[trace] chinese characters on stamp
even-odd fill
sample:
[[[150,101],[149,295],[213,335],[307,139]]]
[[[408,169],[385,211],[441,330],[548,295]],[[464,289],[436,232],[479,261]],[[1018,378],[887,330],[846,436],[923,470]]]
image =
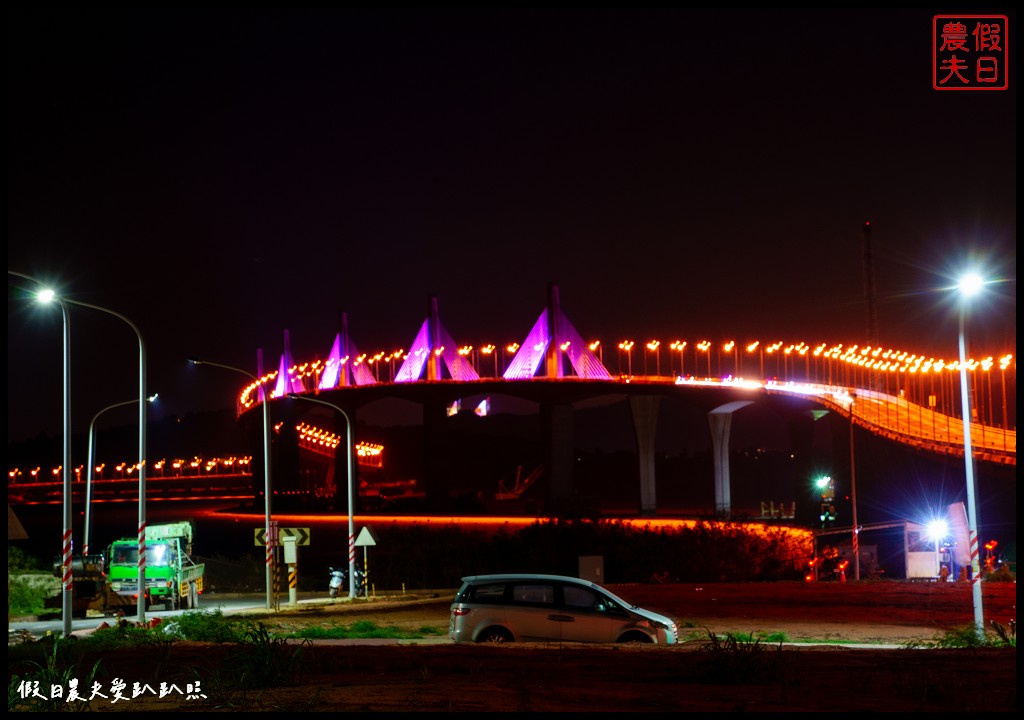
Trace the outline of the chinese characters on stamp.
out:
[[[935,15],[933,19],[933,87],[937,90],[1006,90],[1008,86],[1007,62],[1009,37],[1007,15]]]

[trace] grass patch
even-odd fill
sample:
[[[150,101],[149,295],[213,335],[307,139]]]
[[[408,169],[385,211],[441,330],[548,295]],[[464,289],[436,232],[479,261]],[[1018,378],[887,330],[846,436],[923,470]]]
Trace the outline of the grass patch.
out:
[[[700,647],[706,658],[695,670],[705,682],[734,683],[765,682],[774,680],[781,676],[782,642],[768,646],[762,639],[749,634],[738,635],[729,633],[723,637],[707,630],[705,643]]]
[[[1005,626],[992,620],[991,625],[996,634],[985,633],[979,634],[973,624],[954,629],[946,632],[931,642],[919,643],[917,647],[944,648],[948,649],[963,648],[1016,648],[1015,628],[1015,620]]]
[[[735,633],[728,636],[733,638],[735,642],[742,643],[756,643],[760,642],[778,644],[790,641],[785,632],[770,632],[772,633],[761,632],[757,633]]]
[[[397,626],[380,626],[371,621],[362,620],[346,625],[322,626],[305,628],[294,633],[285,634],[285,637],[313,640],[322,639],[417,639],[441,636],[447,633],[446,629],[436,627],[424,626],[417,629],[402,628]]]

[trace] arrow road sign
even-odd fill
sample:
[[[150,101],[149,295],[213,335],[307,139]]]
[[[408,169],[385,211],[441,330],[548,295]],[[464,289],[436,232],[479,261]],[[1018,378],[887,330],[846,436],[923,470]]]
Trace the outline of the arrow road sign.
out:
[[[310,528],[278,528],[278,539],[281,543],[287,537],[294,537],[296,546],[306,546],[310,545]],[[264,546],[266,538],[265,528],[257,528],[254,533],[256,546]]]

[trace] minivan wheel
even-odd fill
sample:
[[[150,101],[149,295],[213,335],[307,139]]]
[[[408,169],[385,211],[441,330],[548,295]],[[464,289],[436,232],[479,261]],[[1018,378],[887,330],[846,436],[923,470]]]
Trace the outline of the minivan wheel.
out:
[[[654,642],[652,638],[644,633],[640,632],[635,632],[622,636],[619,641],[621,643],[638,643],[649,644]]]
[[[491,627],[484,631],[478,638],[478,642],[483,643],[506,643],[514,641],[511,635],[505,628],[496,627]]]

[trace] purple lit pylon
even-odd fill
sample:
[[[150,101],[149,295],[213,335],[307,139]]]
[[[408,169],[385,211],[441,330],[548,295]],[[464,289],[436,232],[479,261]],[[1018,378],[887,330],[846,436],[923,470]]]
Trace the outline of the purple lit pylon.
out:
[[[428,316],[424,321],[395,378],[395,382],[410,382],[422,379],[425,367],[428,381],[444,379],[444,371],[447,370],[451,379],[463,382],[479,380],[479,375],[465,357],[459,354],[457,345],[451,336],[442,325],[439,318],[437,298],[431,295],[428,304]]]
[[[340,329],[336,336],[331,350],[328,355],[318,387],[319,390],[328,390],[355,385],[360,386],[375,384],[375,378],[365,363],[360,362],[358,350],[351,340],[348,330],[347,313],[342,312],[340,318]]]
[[[300,393],[304,392],[303,380],[293,376],[292,371],[294,367],[290,347],[289,330],[283,330],[283,350],[278,369],[275,388],[271,397],[281,397],[293,393]]]
[[[579,378],[591,380],[611,379],[611,376],[598,357],[588,346],[561,310],[557,285],[551,283],[548,294],[548,307],[543,311],[506,370],[503,377],[508,380],[525,380],[536,376],[542,360],[546,361],[544,378],[560,378],[564,376],[562,360],[563,353],[568,358],[573,370]]]

